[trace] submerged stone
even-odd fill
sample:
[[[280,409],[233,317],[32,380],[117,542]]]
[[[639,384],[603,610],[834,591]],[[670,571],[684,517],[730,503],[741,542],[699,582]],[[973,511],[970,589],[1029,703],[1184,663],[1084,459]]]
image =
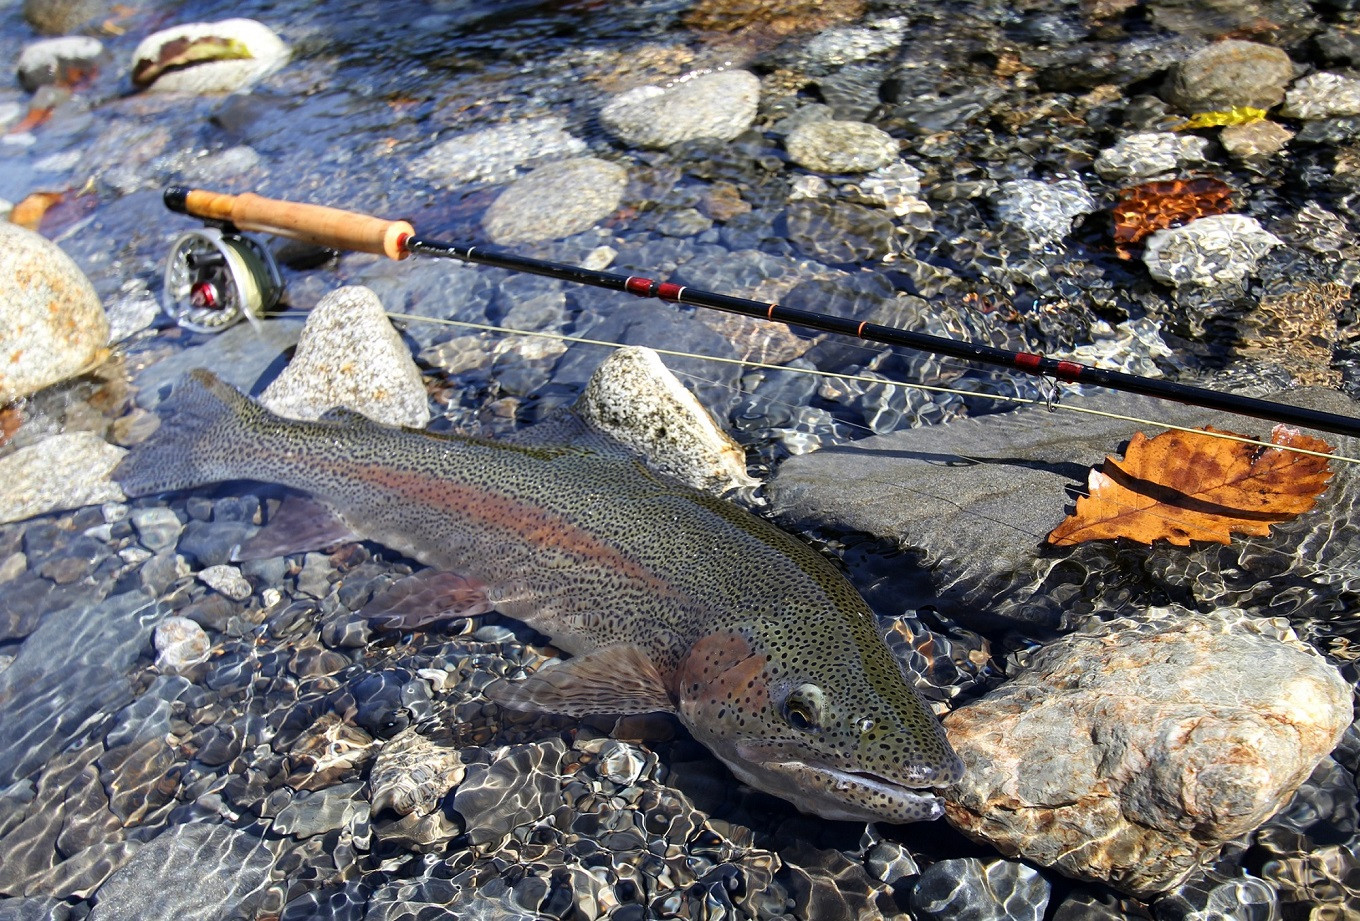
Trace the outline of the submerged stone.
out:
[[[1102,882],[1142,897],[1174,887],[1228,842],[1254,829],[1279,808],[1337,742],[1352,718],[1349,687],[1335,668],[1280,623],[1246,619],[1228,608],[1205,615],[1169,609],[1103,623],[1096,621],[1040,650],[1010,681],[981,700],[950,713],[944,724],[966,767],[963,781],[949,792],[946,818],[966,834],[1074,877]]]

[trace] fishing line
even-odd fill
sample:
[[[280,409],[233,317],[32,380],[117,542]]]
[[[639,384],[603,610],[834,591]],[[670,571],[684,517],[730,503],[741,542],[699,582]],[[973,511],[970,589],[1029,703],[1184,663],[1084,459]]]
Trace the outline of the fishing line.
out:
[[[1196,434],[1269,449],[1273,449],[1360,465],[1360,458],[1283,445],[1221,431],[1207,432],[1202,429],[1054,401],[976,391],[808,368],[801,368],[648,346],[659,354],[758,369],[799,374],[884,386],[894,386],[968,398],[977,397],[1031,406],[1103,417],[1143,425]],[[623,343],[545,331],[528,331],[490,324],[393,312],[386,315],[395,320],[422,322],[472,329],[507,335],[528,336],[581,344],[613,348],[627,347]],[[720,383],[692,374],[672,371],[678,375],[720,387]],[[845,425],[873,433],[872,429],[861,424],[847,421]],[[771,399],[774,404],[796,409],[792,404]]]

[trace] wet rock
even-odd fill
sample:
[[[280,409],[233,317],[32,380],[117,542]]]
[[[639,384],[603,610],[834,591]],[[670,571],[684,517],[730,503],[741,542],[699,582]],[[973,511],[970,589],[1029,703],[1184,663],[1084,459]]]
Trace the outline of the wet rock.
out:
[[[114,921],[134,917],[148,921],[217,921],[228,905],[232,915],[250,917],[262,899],[274,858],[259,839],[243,831],[221,825],[189,824],[172,826],[147,843],[95,893],[91,921]]]
[[[683,141],[709,137],[725,141],[734,139],[752,125],[760,95],[760,81],[754,74],[740,70],[729,70],[684,78],[667,87],[643,86],[621,94],[605,105],[599,116],[601,127],[625,145],[652,148],[664,148]]]
[[[1175,886],[1227,842],[1252,830],[1278,809],[1336,743],[1351,719],[1350,691],[1337,671],[1282,623],[1248,619],[1227,608],[1207,616],[1174,609],[1151,609],[1145,616],[1092,623],[1038,651],[1008,683],[981,700],[951,713],[944,723],[965,767],[964,780],[947,795],[946,818],[970,836],[1078,878],[1100,881],[1142,897]]]
[[[0,901],[0,921],[69,921],[72,917],[70,905],[63,901],[46,898],[16,898]]]
[[[1273,121],[1263,119],[1258,121],[1225,127],[1219,134],[1219,142],[1229,155],[1240,161],[1251,164],[1267,160],[1279,154],[1294,136],[1294,132]]]
[[[1065,179],[1054,182],[1031,180],[1017,180],[1002,184],[996,197],[997,216],[1002,222],[1018,228],[1028,238],[1032,249],[1041,249],[1059,242],[1070,233],[1077,218],[1098,211],[1098,204],[1082,182],[1074,179]]]
[[[1282,244],[1281,240],[1265,230],[1255,218],[1238,214],[1209,215],[1179,227],[1158,230],[1147,239],[1143,259],[1151,275],[1159,281],[1179,287],[1183,285],[1213,286],[1239,283],[1255,271],[1258,262],[1272,248]]]
[[[815,201],[798,201],[789,206],[787,217],[788,237],[798,249],[812,257],[828,263],[847,263],[879,259],[893,251],[896,231],[891,219],[881,212],[858,205]]]
[[[596,430],[605,433],[646,459],[652,469],[702,490],[722,494],[734,488],[755,484],[746,472],[745,453],[675,377],[651,349],[628,347],[615,350],[595,371],[574,408]]]
[[[0,459],[0,480],[7,484],[0,492],[0,523],[21,520],[54,511],[107,502],[125,501],[122,491],[111,479],[112,471],[127,451],[111,445],[91,432],[73,431],[51,436],[33,445],[19,449]]]
[[[1293,75],[1293,65],[1285,51],[1267,45],[1239,40],[1226,40],[1209,45],[1191,55],[1173,69],[1163,90],[1163,97],[1187,114],[1226,110],[1238,106],[1268,109],[1280,103],[1285,97],[1285,89]]]
[[[215,591],[235,601],[242,601],[250,597],[252,590],[250,585],[236,566],[224,564],[217,564],[206,568],[198,573],[198,578]]]
[[[150,643],[151,625],[142,621],[150,602],[140,591],[130,591],[92,604],[86,599],[48,614],[22,644],[12,664],[0,674],[0,700],[4,700],[9,718],[0,722],[0,788],[28,775],[88,730],[88,721],[97,714],[116,712],[133,696],[127,673]],[[62,669],[52,669],[52,662],[63,662]],[[99,617],[88,616],[96,604]]]
[[[154,635],[154,645],[157,651],[156,664],[163,672],[172,673],[180,672],[207,659],[210,653],[211,644],[207,634],[199,624],[185,617],[168,617],[156,626]]]
[[[130,513],[130,519],[142,546],[153,553],[170,548],[175,546],[184,526],[173,509],[158,507],[132,509]]]
[[[35,92],[39,87],[58,83],[69,85],[94,72],[103,54],[103,45],[98,39],[86,36],[67,36],[34,42],[25,46],[19,57],[17,68],[20,84],[29,92]]]
[[[1303,119],[1316,119],[1360,115],[1360,80],[1332,73],[1321,72],[1311,74],[1299,80],[1287,91],[1285,104],[1279,112],[1288,117]]]
[[[445,795],[462,781],[465,771],[458,749],[419,734],[415,727],[409,727],[382,744],[369,777],[371,812],[376,818],[389,811],[398,816],[425,816],[434,811]]]
[[[587,151],[585,143],[565,130],[565,121],[557,116],[521,120],[514,123],[456,135],[441,142],[414,160],[410,167],[413,174],[445,187],[471,183],[499,184],[516,178],[521,166],[579,156]]]
[[[1068,573],[1062,560],[1042,559],[1042,538],[1063,519],[1068,484],[1086,482],[1089,469],[1140,428],[1132,422],[1035,408],[901,431],[856,441],[852,447],[831,447],[785,460],[767,486],[773,514],[787,525],[875,535],[916,553],[930,572],[939,605],[968,624],[1012,628],[1016,619],[1052,629],[1071,629],[1090,607],[1078,608],[1068,592],[1077,591],[1083,578],[1107,578],[1080,570],[1086,564],[1101,572],[1139,564],[1090,559]],[[1156,418],[1168,424],[1239,430],[1241,417],[1125,394],[1064,397],[1064,403],[1137,418]],[[1355,403],[1334,392],[1315,388],[1270,397],[1345,415],[1355,415]],[[1322,510],[1289,543],[1325,542],[1340,512]],[[914,497],[911,502],[884,503],[883,482]],[[1201,566],[1176,582],[1223,579]],[[1343,489],[1336,497],[1346,509],[1352,498]],[[1246,562],[1235,560],[1221,564],[1235,570]],[[1291,553],[1281,567],[1296,566]],[[1321,565],[1336,566],[1340,557]]]
[[[1158,921],[1208,921],[1213,918],[1228,921],[1262,921],[1281,917],[1281,908],[1275,888],[1262,879],[1246,876],[1224,879],[1214,873],[1191,881],[1156,901],[1155,910]]]
[[[288,59],[289,49],[274,31],[262,23],[251,19],[235,18],[216,22],[184,24],[154,33],[142,40],[133,53],[131,61],[133,83],[154,92],[177,92],[203,94],[231,92],[245,88],[282,66]]]
[[[1021,863],[1005,860],[982,861],[975,858],[941,860],[923,871],[911,893],[911,905],[918,915],[930,921],[1041,921],[1048,904],[1051,886],[1036,870]]]
[[[5,304],[5,322],[0,325],[0,405],[67,378],[83,370],[99,359],[108,339],[109,327],[99,296],[78,266],[58,247],[36,233],[9,222],[0,222],[0,303]]]
[[[270,826],[274,832],[298,839],[314,837],[367,818],[368,808],[360,795],[363,785],[360,781],[336,785],[313,792],[301,792],[293,796],[274,818]]]
[[[886,166],[896,160],[899,150],[899,141],[880,129],[863,122],[832,120],[803,122],[790,132],[785,141],[786,150],[794,163],[810,170],[832,173],[864,173]]]
[[[23,7],[23,18],[41,34],[58,36],[77,31],[94,20],[111,14],[113,4],[102,0],[25,0]]]
[[[323,297],[309,315],[292,361],[259,397],[262,404],[276,413],[296,419],[316,419],[332,408],[352,409],[385,424],[423,428],[430,420],[428,400],[420,373],[404,342],[388,320],[377,296],[366,287],[354,285],[335,290]]]
[[[628,787],[637,782],[646,770],[648,759],[637,746],[611,739],[600,750],[598,760],[598,770],[600,777],[623,787]]]
[[[1094,168],[1099,175],[1108,180],[1138,179],[1151,177],[1208,161],[1209,139],[1191,135],[1183,135],[1164,132],[1147,132],[1130,135],[1120,139],[1112,148],[1102,151],[1095,161]]]
[[[864,14],[864,0],[761,0],[755,3],[744,0],[701,0],[685,14],[684,22],[687,27],[703,31],[721,31],[726,32],[766,28],[780,36],[800,31],[817,32],[837,24],[856,21]]]
[[[495,200],[484,215],[482,224],[490,239],[499,244],[539,241],[566,237],[588,229],[615,211],[619,206],[627,179],[627,172],[622,166],[595,158],[587,157],[551,163],[541,167],[511,185]],[[546,200],[553,201],[553,208],[543,208]]]
[[[491,764],[475,763],[467,766],[465,777],[455,793],[453,807],[466,821],[469,837],[474,845],[482,846],[501,841],[519,826],[536,822],[555,808],[562,798],[560,767],[566,752],[565,744],[557,737],[536,744],[501,747],[491,752]]]

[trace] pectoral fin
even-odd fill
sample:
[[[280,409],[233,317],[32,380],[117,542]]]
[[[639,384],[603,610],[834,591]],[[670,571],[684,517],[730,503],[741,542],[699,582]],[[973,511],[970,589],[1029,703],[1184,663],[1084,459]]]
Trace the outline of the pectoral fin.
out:
[[[459,575],[435,569],[424,569],[397,581],[379,593],[358,612],[379,629],[402,630],[416,629],[443,620],[457,620],[490,612],[493,608],[482,585]]]
[[[344,543],[363,539],[331,507],[319,501],[297,493],[288,493],[266,523],[256,534],[234,549],[232,556],[233,561],[248,561],[324,549]]]
[[[572,716],[595,714],[637,714],[663,711],[674,712],[675,707],[664,681],[646,654],[633,645],[616,645],[597,650],[545,668],[526,679],[518,682],[499,681],[486,688],[487,696],[503,707],[524,711],[536,710]]]

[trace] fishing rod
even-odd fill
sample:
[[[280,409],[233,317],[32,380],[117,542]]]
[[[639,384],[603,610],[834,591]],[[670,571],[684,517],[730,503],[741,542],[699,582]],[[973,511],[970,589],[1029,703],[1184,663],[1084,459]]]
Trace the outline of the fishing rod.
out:
[[[414,254],[445,258],[534,274],[668,302],[712,309],[1000,367],[1066,382],[1086,384],[1360,438],[1360,418],[1347,416],[1080,364],[1039,354],[1006,349],[737,297],[639,276],[617,274],[523,256],[488,247],[444,242],[418,236],[412,224],[329,207],[284,201],[247,193],[234,195],[170,186],[163,194],[168,209],[198,218],[223,230],[262,232],[335,249],[365,252],[400,260]],[[206,242],[185,236],[178,241],[165,277],[168,294],[188,297],[201,328],[211,328],[211,318],[235,296],[248,315],[269,292],[272,263],[256,251],[248,252],[220,236]],[[234,293],[224,277],[243,289]]]

